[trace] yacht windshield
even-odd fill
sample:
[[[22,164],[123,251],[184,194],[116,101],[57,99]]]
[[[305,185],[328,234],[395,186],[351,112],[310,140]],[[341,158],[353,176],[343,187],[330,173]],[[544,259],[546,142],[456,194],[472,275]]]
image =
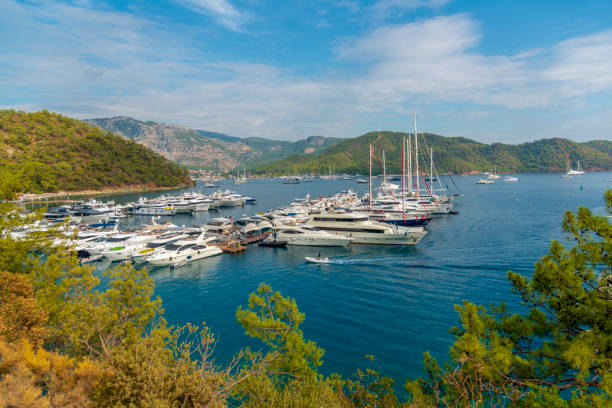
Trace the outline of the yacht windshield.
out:
[[[127,240],[127,239],[131,237],[127,236],[129,237],[113,237],[108,239],[108,242],[119,242]]]

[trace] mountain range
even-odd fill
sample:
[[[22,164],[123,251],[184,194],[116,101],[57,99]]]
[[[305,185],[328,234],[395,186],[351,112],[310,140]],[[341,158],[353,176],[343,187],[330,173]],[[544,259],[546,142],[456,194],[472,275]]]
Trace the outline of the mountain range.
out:
[[[295,154],[309,155],[319,152],[343,139],[338,138],[313,136],[295,142],[281,141],[255,137],[241,138],[220,133],[202,130],[195,130],[184,126],[146,121],[141,121],[124,116],[109,118],[101,118],[84,120],[88,123],[135,141],[151,149],[169,159],[189,168],[200,168],[215,169],[225,171],[244,166],[249,170],[264,164]]]
[[[612,140],[598,140],[580,143],[560,138],[546,139],[515,145],[498,143],[485,144],[461,137],[446,137],[429,133],[419,134],[419,161],[422,166],[429,168],[429,148],[433,149],[434,163],[437,171],[442,173],[481,172],[495,168],[500,172],[542,172],[565,171],[569,161],[575,169],[579,160],[582,168],[588,171],[612,170]],[[403,137],[408,137],[407,133],[385,131],[369,132],[356,138],[345,139],[314,155],[294,155],[257,167],[253,172],[273,174],[301,173],[325,174],[332,169],[339,173],[368,173],[368,145],[372,143],[374,151],[373,173],[382,173],[382,152],[385,151],[387,171],[396,174],[401,172],[401,154]]]

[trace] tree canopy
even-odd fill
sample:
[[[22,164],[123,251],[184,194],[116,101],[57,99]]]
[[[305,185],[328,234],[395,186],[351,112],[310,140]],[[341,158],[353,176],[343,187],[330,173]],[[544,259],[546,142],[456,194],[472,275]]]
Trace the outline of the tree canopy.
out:
[[[191,181],[187,176],[186,170],[139,144],[77,120],[45,111],[31,113],[3,110],[0,114],[0,199],[22,192],[38,193],[43,192],[89,190],[107,187],[142,186],[151,187],[169,187],[190,185]]]

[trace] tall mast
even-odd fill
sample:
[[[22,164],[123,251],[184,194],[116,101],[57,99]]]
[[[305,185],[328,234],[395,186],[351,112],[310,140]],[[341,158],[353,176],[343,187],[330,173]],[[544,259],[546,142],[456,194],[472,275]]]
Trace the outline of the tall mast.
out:
[[[406,200],[405,193],[405,163],[406,147],[406,143],[405,136],[402,141],[402,216],[404,219],[405,215],[405,198]]]
[[[418,143],[417,122],[416,111],[414,114],[414,125],[415,147],[415,156],[416,178],[416,193],[419,198],[420,196],[420,180],[419,182],[420,175],[419,166],[418,147]]]
[[[386,163],[385,154],[385,150],[383,150],[383,179],[386,183],[387,178],[386,177]]]
[[[369,193],[368,197],[369,201],[369,209],[371,212],[371,205],[372,199],[371,201],[372,191],[372,146],[370,143],[369,148]]]
[[[430,194],[432,197],[433,199],[433,178],[433,148],[430,148],[430,178],[429,182],[430,190]]]
[[[411,197],[412,195],[412,187],[413,183],[412,170],[412,151],[411,140],[411,136],[412,135],[408,134],[408,143],[407,147],[408,157],[408,172],[409,190]]]

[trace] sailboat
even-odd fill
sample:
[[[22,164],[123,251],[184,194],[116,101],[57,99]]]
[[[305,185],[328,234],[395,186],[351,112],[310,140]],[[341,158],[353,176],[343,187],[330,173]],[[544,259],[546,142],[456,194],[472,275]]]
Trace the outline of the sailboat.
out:
[[[493,171],[493,167],[491,165],[491,172],[488,176],[489,179],[498,179],[502,178],[496,173],[496,171]],[[496,168],[494,169],[496,170]]]
[[[570,163],[568,159],[568,170],[566,174],[568,176],[581,175],[586,173],[580,169],[580,161],[578,160],[577,166],[577,170],[574,170],[570,168]]]
[[[234,184],[242,184],[247,182],[246,173],[245,167],[243,165],[243,169],[244,175],[241,179],[239,173],[239,171],[236,178],[234,182]]]

